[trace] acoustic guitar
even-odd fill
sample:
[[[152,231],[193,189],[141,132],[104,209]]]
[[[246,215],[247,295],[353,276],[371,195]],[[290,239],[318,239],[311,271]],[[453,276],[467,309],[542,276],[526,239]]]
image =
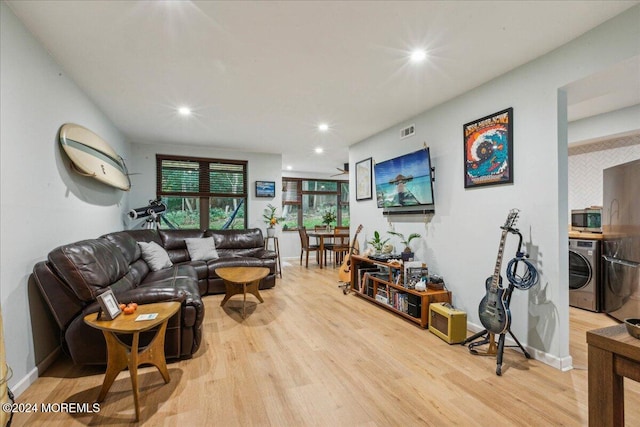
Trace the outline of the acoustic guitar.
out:
[[[342,264],[340,267],[338,274],[338,281],[344,284],[339,286],[342,287],[345,294],[347,293],[350,286],[351,278],[351,272],[350,268],[351,264],[351,260],[350,259],[354,252],[357,253],[359,252],[359,244],[357,240],[358,235],[362,230],[363,226],[360,224],[356,230],[351,246],[350,244],[349,252],[345,256]]]
[[[517,220],[519,212],[517,209],[512,209],[509,214],[505,223],[502,227],[502,233],[493,276],[487,278],[485,285],[486,287],[486,294],[479,304],[479,316],[481,322],[488,332],[496,334],[502,334],[507,330],[510,324],[511,315],[505,301],[505,290],[500,286],[502,282],[502,278],[500,274],[503,256],[503,252],[507,234],[513,227]]]

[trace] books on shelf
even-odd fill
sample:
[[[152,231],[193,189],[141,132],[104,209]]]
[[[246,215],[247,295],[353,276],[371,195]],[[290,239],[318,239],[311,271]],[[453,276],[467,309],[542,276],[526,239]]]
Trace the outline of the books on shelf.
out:
[[[406,314],[408,310],[408,294],[405,292],[394,288],[390,288],[390,295],[388,304],[390,305],[395,309]]]

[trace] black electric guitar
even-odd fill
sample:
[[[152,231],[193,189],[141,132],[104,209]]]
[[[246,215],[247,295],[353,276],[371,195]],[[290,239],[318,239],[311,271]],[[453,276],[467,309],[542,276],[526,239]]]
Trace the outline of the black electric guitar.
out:
[[[495,334],[502,334],[508,329],[511,319],[511,315],[509,309],[506,305],[504,295],[505,290],[501,288],[502,278],[500,275],[504,247],[507,235],[509,231],[516,223],[519,212],[517,209],[512,209],[509,214],[505,223],[502,227],[502,234],[493,276],[486,279],[486,294],[479,304],[479,316],[481,322],[488,332]]]

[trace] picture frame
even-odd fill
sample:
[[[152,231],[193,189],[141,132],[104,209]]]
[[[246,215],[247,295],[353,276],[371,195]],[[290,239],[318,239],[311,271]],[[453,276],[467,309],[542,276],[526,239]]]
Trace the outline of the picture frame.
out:
[[[369,157],[356,163],[355,167],[356,179],[356,200],[359,201],[372,199],[372,179],[373,161],[371,157]]]
[[[429,274],[428,269],[424,263],[420,261],[409,261],[404,263],[404,282],[403,284],[405,288],[409,288],[413,289],[416,283],[420,281],[423,276],[428,278]]]
[[[464,187],[468,188],[513,183],[514,176],[513,161],[513,108],[506,109],[470,122],[463,125],[464,177]]]
[[[256,180],[255,183],[255,196],[258,197],[272,198],[275,197],[275,181],[266,181]]]
[[[103,320],[113,320],[122,312],[119,306],[118,302],[113,293],[112,290],[108,290],[101,294],[96,297],[101,309],[98,314],[98,319]]]

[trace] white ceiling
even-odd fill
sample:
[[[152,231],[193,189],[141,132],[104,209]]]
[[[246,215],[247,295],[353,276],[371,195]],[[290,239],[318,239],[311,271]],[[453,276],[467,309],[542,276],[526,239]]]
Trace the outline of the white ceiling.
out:
[[[629,8],[640,1],[519,1],[339,2],[85,1],[8,1],[11,8],[66,71],[132,142],[209,145],[234,150],[283,153],[283,167],[291,165],[294,171],[330,173],[348,160],[348,146],[458,95],[554,49]],[[415,47],[427,48],[429,59],[423,64],[409,64],[408,55]],[[177,115],[177,106],[189,106],[196,112],[190,119]],[[315,128],[320,121],[330,124],[330,132],[321,133]],[[323,155],[313,153],[318,145],[326,149]]]

